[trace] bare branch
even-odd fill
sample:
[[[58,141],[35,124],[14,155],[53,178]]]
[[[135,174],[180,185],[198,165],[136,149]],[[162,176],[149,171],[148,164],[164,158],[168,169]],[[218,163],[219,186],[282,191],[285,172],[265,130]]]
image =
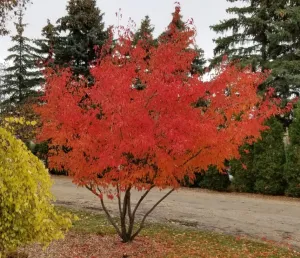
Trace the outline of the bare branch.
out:
[[[157,95],[157,91],[155,91],[147,100],[146,105],[145,103],[145,107],[146,109],[148,105],[153,98]]]
[[[118,204],[120,216],[122,216],[122,212],[121,197],[121,192],[120,191],[119,184],[117,184],[117,192]]]
[[[100,198],[101,204],[103,209],[106,214],[108,219],[113,226],[116,230],[119,236],[122,238],[122,235],[120,230],[119,229],[117,225],[109,213],[104,203],[103,198]]]
[[[117,225],[111,216],[108,210],[105,205],[105,204],[103,200],[103,195],[102,198],[100,198],[101,205],[108,219],[115,229],[120,237],[122,238],[122,235]],[[89,190],[98,197],[99,197],[93,190],[91,186],[87,186],[85,187]],[[101,195],[102,193],[102,192],[100,188],[98,186],[97,188]]]
[[[156,203],[144,216],[140,224],[140,226],[138,230],[132,235],[131,240],[131,241],[139,234],[142,229],[143,229],[144,225],[146,219],[153,210],[166,198],[175,190],[174,188],[171,190]]]
[[[127,212],[127,208],[128,196],[128,191],[130,191],[130,188],[128,188],[125,193],[123,201],[123,210],[122,214],[124,218],[125,217]]]
[[[188,163],[190,161],[196,157],[200,154],[202,150],[200,150],[197,152],[188,159],[182,164],[179,166],[182,167]]]
[[[135,214],[141,203],[148,194],[154,187],[154,185],[152,185],[141,197],[136,205],[134,210],[132,214],[133,217],[135,217]]]
[[[126,217],[128,205],[128,195],[130,192],[131,188],[129,187],[126,191],[124,196],[123,203],[123,209],[121,219],[121,227],[123,239],[124,239],[125,236],[127,236],[126,223]]]
[[[128,209],[128,215],[131,220],[132,218],[131,203],[131,194],[129,190],[128,197],[128,203],[127,201]]]

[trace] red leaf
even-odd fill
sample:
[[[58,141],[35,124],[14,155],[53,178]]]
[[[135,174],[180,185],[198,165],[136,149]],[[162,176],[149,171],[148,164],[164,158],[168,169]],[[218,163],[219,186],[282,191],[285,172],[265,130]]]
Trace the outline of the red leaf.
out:
[[[131,30],[120,30],[120,35],[117,42],[113,40],[113,34],[110,30],[110,38],[102,48],[104,52],[99,61],[90,69],[95,81],[93,87],[88,87],[85,79],[73,80],[71,69],[62,70],[58,73],[50,68],[45,72],[46,82],[44,96],[42,100],[45,104],[36,108],[41,116],[43,126],[39,133],[39,140],[47,140],[51,138],[49,163],[53,167],[64,167],[78,185],[91,185],[107,189],[108,197],[114,198],[109,189],[110,184],[118,185],[122,192],[130,187],[140,190],[147,189],[153,184],[160,188],[175,187],[187,176],[194,181],[193,170],[205,169],[210,165],[216,165],[219,169],[224,169],[223,160],[231,158],[239,158],[239,147],[245,143],[245,139],[257,139],[262,131],[268,129],[264,125],[265,120],[280,112],[270,94],[262,98],[257,95],[258,86],[266,79],[267,75],[259,72],[253,72],[248,68],[241,70],[234,65],[226,64],[221,65],[216,76],[209,82],[201,82],[198,75],[189,76],[191,65],[198,52],[190,48],[195,35],[195,29],[179,31],[175,25],[180,16],[180,8],[176,7],[172,22],[168,28],[164,39],[158,41],[158,46],[152,46],[146,39],[140,41],[134,48]],[[102,199],[103,195],[93,191]],[[232,94],[228,94],[228,85]]]

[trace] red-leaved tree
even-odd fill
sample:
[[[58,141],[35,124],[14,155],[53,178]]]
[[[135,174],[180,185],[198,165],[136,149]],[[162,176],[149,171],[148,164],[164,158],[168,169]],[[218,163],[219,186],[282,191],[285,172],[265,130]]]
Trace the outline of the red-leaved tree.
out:
[[[95,79],[94,86],[88,87],[85,79],[74,81],[70,70],[53,71],[47,69],[45,92],[42,103],[37,109],[44,124],[40,132],[40,140],[50,140],[50,153],[49,162],[52,167],[66,169],[77,185],[85,187],[98,197],[107,216],[124,242],[132,241],[139,233],[144,226],[145,220],[155,207],[180,185],[184,178],[194,179],[194,170],[205,170],[210,165],[215,165],[222,170],[224,159],[239,158],[238,147],[246,142],[251,143],[260,136],[260,132],[268,128],[263,125],[265,120],[278,112],[276,105],[278,100],[270,98],[271,93],[264,96],[257,96],[257,88],[265,79],[267,75],[259,72],[254,73],[249,69],[240,70],[233,65],[223,65],[215,78],[208,82],[200,81],[199,76],[190,74],[191,64],[197,53],[190,48],[194,42],[195,29],[187,25],[185,31],[178,31],[173,21],[155,47],[142,40],[134,46],[132,34],[128,29],[120,33],[117,42],[112,43],[112,36],[100,54],[99,62],[90,69]],[[146,213],[134,232],[134,228],[136,213],[142,201],[154,187],[161,189],[170,188],[169,192],[164,196]],[[120,228],[112,218],[104,203],[104,196],[118,199],[120,218]],[[140,199],[133,208],[131,201],[131,189],[143,191]],[[180,8],[176,7],[174,18],[179,17]]]

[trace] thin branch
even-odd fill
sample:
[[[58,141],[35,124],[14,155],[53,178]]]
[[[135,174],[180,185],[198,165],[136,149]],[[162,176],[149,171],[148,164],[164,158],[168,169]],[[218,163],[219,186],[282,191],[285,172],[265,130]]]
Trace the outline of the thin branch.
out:
[[[103,198],[100,198],[101,203],[102,207],[106,214],[108,219],[113,226],[116,230],[119,236],[122,238],[122,236],[121,232],[118,227],[116,223],[115,223],[113,219],[109,213],[104,203]]]
[[[134,210],[132,214],[133,217],[135,217],[135,214],[137,210],[141,203],[148,194],[154,187],[154,185],[152,185],[141,197],[136,205]]]
[[[144,216],[140,224],[140,226],[138,230],[132,235],[131,240],[133,240],[140,232],[143,229],[145,221],[148,216],[160,203],[172,193],[175,189],[174,188],[171,190],[156,203]]]
[[[188,163],[190,161],[196,157],[200,154],[202,150],[200,150],[197,152],[188,159],[182,164],[179,166],[182,167]]]
[[[121,199],[121,194],[119,186],[119,184],[117,184],[117,192],[118,204],[120,216],[122,216],[122,212]]]
[[[106,207],[103,200],[103,195],[101,199],[100,197],[101,204],[104,211],[108,219],[113,226],[116,230],[119,236],[122,238],[122,235],[117,225],[114,221]],[[86,186],[86,188],[92,192],[92,193],[96,195],[91,186]],[[102,192],[100,188],[98,186],[97,188],[101,195],[102,193]]]
[[[130,219],[131,220],[132,220],[132,216],[131,203],[131,194],[129,190],[128,195],[128,204],[127,202],[128,208],[128,215]]]
[[[153,98],[157,95],[157,91],[155,91],[148,99],[145,105],[145,107],[146,109],[148,105],[152,99]]]
[[[128,193],[129,193],[131,188],[128,188],[125,193],[123,201],[123,209],[121,219],[121,227],[123,239],[127,234],[126,225],[126,217],[128,205],[127,202],[128,204]]]

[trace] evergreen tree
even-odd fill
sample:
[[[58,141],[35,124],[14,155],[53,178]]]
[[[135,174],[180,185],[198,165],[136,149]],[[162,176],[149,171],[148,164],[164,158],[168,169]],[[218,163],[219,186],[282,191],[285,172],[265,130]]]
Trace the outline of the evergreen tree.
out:
[[[43,66],[48,66],[52,64],[54,60],[54,49],[56,42],[57,41],[59,37],[59,33],[57,31],[56,27],[51,23],[49,19],[47,20],[47,24],[46,26],[42,28],[42,34],[43,39],[38,39],[34,41],[34,42],[36,46],[35,50],[36,58],[39,64]]]
[[[191,72],[192,76],[194,74],[200,73],[198,74],[204,74],[206,66],[205,68],[206,61],[204,57],[204,52],[201,48],[197,47],[196,46],[196,50],[198,54],[195,58],[192,63]]]
[[[23,11],[21,7],[17,13],[19,22],[15,23],[17,34],[14,36],[12,36],[12,42],[16,44],[7,50],[12,53],[5,59],[8,62],[12,62],[12,65],[5,69],[4,81],[0,89],[0,95],[6,99],[1,103],[3,111],[3,108],[10,110],[20,104],[24,103],[28,98],[36,95],[37,93],[36,87],[40,85],[41,79],[41,75],[40,71],[36,68],[35,59],[33,54],[34,48],[30,44],[30,40],[24,36],[24,29],[26,25],[23,22]]]
[[[177,6],[174,13],[172,13],[172,20],[170,24],[168,26],[168,30],[160,35],[158,39],[158,40],[162,41],[166,41],[171,39],[172,38],[172,34],[174,30],[177,32],[183,31],[187,29],[187,27],[185,23],[184,23],[182,19],[182,15],[180,13],[181,10],[179,6]],[[205,71],[205,67],[206,61],[204,57],[204,51],[200,48],[197,46],[195,46],[196,50],[197,50],[198,54],[193,61],[192,64],[191,70],[191,74],[203,74]]]
[[[7,25],[6,22],[7,21],[9,17],[9,13],[17,8],[21,6],[21,7],[25,8],[28,2],[30,2],[30,0],[1,0],[0,3],[0,36],[8,34],[9,32],[6,25]]]
[[[96,60],[99,50],[96,50],[95,45],[101,48],[108,36],[107,31],[104,30],[103,15],[96,6],[96,0],[69,0],[67,7],[67,15],[59,19],[57,29],[61,33],[63,32],[66,36],[60,36],[54,48],[55,58],[55,63],[61,65],[70,65],[73,71],[74,75],[83,75],[90,80],[92,80],[89,70],[90,63]]]
[[[0,89],[1,89],[4,83],[4,78],[5,72],[7,65],[7,63],[6,65],[3,61],[3,63],[0,63]],[[4,97],[1,93],[0,98],[0,104],[4,99]],[[1,109],[0,112],[1,114]]]
[[[285,159],[285,151],[283,139],[284,130],[282,125],[275,116],[269,120],[266,124],[270,129],[262,133],[262,139],[261,139],[252,145],[246,144],[240,148],[241,157],[240,160],[231,160],[230,163],[232,176],[234,176],[233,185],[235,189],[240,192],[256,192],[264,194],[279,195],[283,194],[286,186],[286,181],[283,174]]]
[[[5,62],[1,62],[3,63],[0,63],[0,85],[4,84],[3,83],[3,79],[5,74],[5,72],[7,65]]]
[[[235,190],[239,192],[246,192],[251,193],[255,192],[254,188],[256,180],[256,175],[253,170],[253,157],[254,159],[253,152],[254,146],[252,145],[246,144],[241,147],[240,148],[240,154],[241,156],[239,160],[235,159],[230,161],[230,172],[233,176],[234,178],[232,183]]]
[[[227,174],[221,173],[218,170],[215,166],[210,166],[207,170],[207,171],[202,174],[202,177],[200,181],[199,182],[199,187],[202,188],[218,191],[227,191],[230,184],[230,181]]]
[[[268,51],[269,42],[268,35],[272,30],[272,21],[274,17],[274,9],[276,9],[276,5],[274,0],[262,1],[254,0],[250,1],[234,0],[226,0],[229,2],[242,2],[247,4],[240,7],[229,7],[226,11],[234,17],[222,21],[218,24],[211,26],[211,28],[217,33],[223,34],[229,31],[232,33],[219,37],[213,41],[217,44],[214,50],[215,57],[211,61],[211,66],[221,62],[224,55],[227,55],[230,60],[240,59],[242,66],[251,64],[254,71],[258,69],[265,70],[267,61],[269,60]],[[281,2],[280,0],[276,0],[276,2]]]
[[[134,45],[141,44],[143,48],[146,52],[145,60],[150,59],[150,55],[149,50],[151,46],[156,46],[157,42],[158,41],[154,39],[153,34],[154,28],[149,17],[150,16],[145,16],[145,18],[143,19],[139,28],[134,35],[133,42]],[[134,85],[135,89],[140,90],[141,90],[145,89],[146,85],[139,79],[141,78],[136,78],[135,81]]]
[[[283,139],[284,130],[282,125],[276,118],[272,118],[266,123],[270,128],[269,130],[262,133],[262,139],[254,144],[253,156],[254,154],[253,163],[253,172],[256,176],[256,181],[254,187],[256,192],[266,194],[276,195],[280,195],[284,193],[286,186],[286,181],[283,174],[285,161],[285,151]]]
[[[275,88],[277,91],[281,92],[283,97],[286,98],[294,94],[299,96],[300,84],[300,15],[299,17],[300,9],[300,2],[297,0],[290,1],[281,1],[286,2],[284,6],[280,6],[281,8],[276,11],[277,18],[274,21],[273,31],[268,35],[270,43],[270,57],[271,61],[269,66],[272,70],[271,76],[268,78],[267,84]]]
[[[147,15],[142,21],[140,26],[136,33],[135,32],[133,43],[136,44],[139,40],[143,40],[143,43],[147,43],[153,45],[157,44],[156,43],[153,36],[154,27],[151,23],[151,20],[149,16]]]
[[[227,33],[215,40],[216,46],[214,51],[215,57],[211,61],[211,67],[221,62],[223,55],[227,55],[230,60],[240,60],[241,66],[251,65],[254,71],[259,70],[271,69],[272,73],[263,85],[261,85],[261,91],[270,86],[274,87],[277,93],[286,99],[299,88],[300,82],[297,78],[300,71],[298,64],[297,52],[299,41],[299,17],[298,1],[276,0],[261,1],[255,0],[251,1],[231,0],[227,2],[243,2],[243,7],[231,7],[226,11],[234,17],[222,21],[218,24],[210,27],[217,33]],[[264,159],[261,155],[265,155],[269,160],[265,162],[271,162],[272,156],[268,157],[268,154],[254,152],[250,155],[246,155],[249,169],[245,172],[245,176],[238,172],[238,178],[235,177],[235,186],[250,191],[268,192],[263,189],[266,182],[266,178],[257,179],[249,175],[258,176],[256,166],[253,162],[259,162]],[[275,191],[276,179],[279,185],[279,181],[283,181],[280,169],[275,169],[276,166],[280,167],[280,163],[275,163],[273,168],[268,165],[269,171],[265,170],[263,174],[271,174],[276,172],[274,186],[266,186],[274,189],[274,192],[283,192],[283,187],[278,187]],[[270,138],[267,132],[262,135],[263,139],[261,144]],[[286,118],[281,119],[285,126],[291,122]],[[236,170],[241,169],[241,163],[237,162]],[[278,150],[278,156],[282,151],[282,145]],[[257,149],[259,145],[255,144],[253,148]],[[246,154],[241,152],[242,157]],[[255,185],[252,184],[256,181]]]
[[[287,158],[285,166],[284,175],[288,183],[286,191],[286,195],[297,197],[300,197],[300,103],[298,102],[294,111],[294,118],[292,123],[289,129],[289,145],[287,149]]]
[[[210,27],[217,33],[225,34],[214,40],[216,44],[214,51],[215,56],[211,61],[211,67],[221,62],[224,54],[231,60],[240,60],[241,66],[251,65],[253,70],[260,70],[271,69],[272,73],[266,82],[261,86],[262,91],[268,86],[275,87],[276,90],[282,97],[287,98],[293,93],[297,92],[300,86],[299,73],[300,75],[299,62],[299,31],[300,33],[299,1],[279,0],[268,0],[264,1],[254,0],[250,1],[236,0],[226,0],[229,2],[238,2],[243,3],[243,7],[232,7],[227,9],[227,13],[231,14],[233,17],[222,21],[217,24]]]

